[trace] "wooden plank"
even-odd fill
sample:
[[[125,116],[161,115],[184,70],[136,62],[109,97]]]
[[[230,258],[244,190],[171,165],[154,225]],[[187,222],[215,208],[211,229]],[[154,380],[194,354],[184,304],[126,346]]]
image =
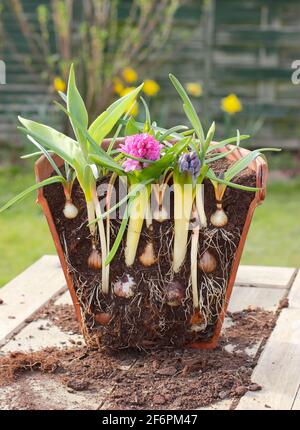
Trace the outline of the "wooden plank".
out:
[[[0,345],[6,342],[8,337],[22,326],[25,320],[31,316],[36,311],[50,300],[53,296],[61,291],[65,286],[65,279],[58,260],[57,256],[44,256],[25,271],[10,282],[0,290],[0,296],[4,303],[0,306]]]
[[[0,349],[0,354],[19,351],[26,352],[32,352],[51,347],[62,348],[70,348],[79,342],[83,345],[84,340],[82,335],[70,332],[64,332],[50,321],[46,319],[39,319],[28,324],[16,335],[1,348]],[[75,313],[74,318],[75,320]]]
[[[286,289],[276,288],[266,288],[256,287],[258,288],[250,287],[241,287],[235,286],[232,293],[228,308],[228,312],[239,312],[250,307],[258,307],[262,308],[267,311],[276,311],[280,301],[286,293]]]
[[[296,309],[300,309],[300,271],[299,271],[293,283],[289,296],[289,306],[291,309],[296,308]]]
[[[0,388],[0,410],[97,410],[101,404],[105,401],[110,390],[110,381],[107,383],[103,382],[101,389],[93,390],[88,390],[80,392],[70,389],[67,385],[62,383],[55,375],[48,375],[30,373],[17,381],[7,386]]]
[[[299,309],[284,309],[281,313],[276,326],[267,343],[266,346],[252,375],[252,381],[262,386],[262,390],[256,393],[248,392],[240,401],[237,408],[239,410],[267,409],[282,410],[288,410],[292,408],[300,383],[300,374],[299,370],[300,366],[300,314]]]
[[[281,288],[288,289],[296,271],[296,269],[292,268],[281,267],[261,266],[252,266],[240,266],[238,271],[236,280],[236,284],[242,286],[250,286],[276,288]]]

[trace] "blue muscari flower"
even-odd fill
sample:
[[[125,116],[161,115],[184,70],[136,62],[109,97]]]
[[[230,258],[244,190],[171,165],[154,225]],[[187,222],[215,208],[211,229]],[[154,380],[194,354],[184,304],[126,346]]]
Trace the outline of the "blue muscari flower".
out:
[[[182,173],[186,173],[191,175],[193,180],[195,181],[198,177],[200,173],[201,167],[201,162],[196,152],[190,152],[181,155],[178,162],[180,172]]]

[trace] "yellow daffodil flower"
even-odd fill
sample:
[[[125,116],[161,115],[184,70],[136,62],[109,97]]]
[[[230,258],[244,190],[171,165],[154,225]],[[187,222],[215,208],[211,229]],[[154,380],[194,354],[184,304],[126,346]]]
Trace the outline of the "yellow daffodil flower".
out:
[[[122,82],[119,78],[115,77],[117,78],[114,78],[113,83],[113,87],[114,93],[119,94],[117,95],[121,95],[122,91],[124,90],[124,86]]]
[[[127,67],[122,71],[122,76],[124,80],[128,83],[133,83],[138,80],[138,75],[136,71],[133,68]]]
[[[200,84],[196,82],[190,82],[186,84],[186,89],[189,95],[193,96],[194,97],[198,97],[202,96],[203,92],[203,88],[202,88],[201,84]]]
[[[144,81],[144,85],[143,90],[146,95],[152,97],[150,96],[154,96],[159,92],[160,88],[160,87],[157,82],[153,80],[148,79]]]
[[[221,106],[222,110],[229,114],[229,115],[233,115],[243,110],[242,104],[238,97],[233,92],[226,97],[221,100]]]
[[[59,77],[55,77],[53,84],[54,89],[58,92],[65,92],[66,90],[66,84],[63,79],[62,79]]]

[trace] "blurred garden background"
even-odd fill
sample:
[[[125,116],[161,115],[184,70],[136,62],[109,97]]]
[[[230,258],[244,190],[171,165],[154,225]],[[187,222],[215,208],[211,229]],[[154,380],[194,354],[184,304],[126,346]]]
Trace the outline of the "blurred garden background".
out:
[[[57,91],[64,91],[70,63],[75,63],[80,87],[92,118],[116,97],[124,94],[139,83],[145,81],[144,94],[157,122],[165,127],[187,122],[181,114],[182,106],[168,79],[169,72],[174,74],[184,83],[206,126],[215,118],[217,125],[217,139],[236,134],[236,129],[252,136],[247,144],[249,148],[272,146],[281,147],[284,151],[268,157],[271,170],[267,201],[256,212],[243,257],[243,264],[289,266],[300,267],[300,84],[292,83],[293,63],[300,58],[300,4],[298,0],[86,0],[0,0],[0,59],[6,64],[6,83],[0,83],[0,205],[34,182],[33,159],[20,160],[20,156],[34,151],[17,132],[17,114],[66,130],[63,116],[53,104]],[[45,253],[55,253],[45,220],[33,196],[0,216],[0,287]],[[136,105],[134,114],[138,117],[144,116],[142,106]]]

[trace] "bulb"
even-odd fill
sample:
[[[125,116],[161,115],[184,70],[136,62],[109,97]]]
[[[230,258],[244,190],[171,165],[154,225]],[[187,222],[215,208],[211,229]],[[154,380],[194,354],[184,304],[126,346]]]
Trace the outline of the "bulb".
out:
[[[184,290],[182,286],[179,282],[175,281],[168,284],[166,292],[166,300],[168,305],[172,307],[177,307],[181,305],[184,299]]]
[[[215,258],[210,252],[206,251],[201,257],[198,265],[201,270],[206,273],[210,273],[214,272],[217,266],[217,262]]]
[[[115,295],[121,298],[125,298],[127,299],[132,298],[135,294],[136,288],[136,284],[133,278],[129,275],[124,275],[123,277],[114,284],[113,289]]]
[[[95,320],[98,324],[103,325],[108,325],[112,318],[112,315],[109,313],[97,313],[95,316]]]
[[[88,259],[88,264],[89,268],[94,269],[92,270],[97,270],[101,269],[102,265],[101,257],[99,252],[95,249],[93,249]]]
[[[218,209],[212,214],[211,219],[211,223],[216,227],[221,227],[225,226],[228,222],[228,218],[226,214],[223,209]]]
[[[77,208],[71,201],[67,201],[64,208],[63,212],[65,217],[69,219],[73,219],[77,217],[78,213],[78,209]]]
[[[144,252],[139,258],[140,262],[146,267],[148,267],[154,264],[155,264],[156,260],[154,253],[154,250],[152,242],[149,242],[146,246]]]

